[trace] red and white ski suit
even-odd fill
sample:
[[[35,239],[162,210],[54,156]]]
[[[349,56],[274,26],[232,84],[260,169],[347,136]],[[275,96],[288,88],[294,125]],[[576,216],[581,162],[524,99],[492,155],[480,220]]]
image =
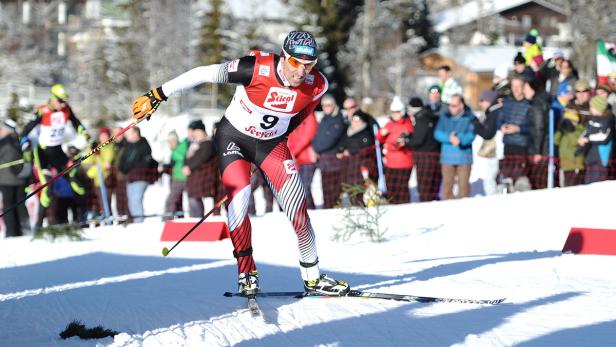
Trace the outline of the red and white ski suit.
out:
[[[227,204],[228,224],[240,273],[254,271],[256,267],[252,255],[251,226],[248,214],[249,199],[251,194],[250,169],[252,162],[261,170],[277,201],[291,222],[298,238],[302,276],[304,280],[314,280],[319,277],[318,260],[314,233],[307,212],[304,188],[294,161],[287,145],[287,137],[317,106],[322,95],[327,91],[328,81],[315,67],[298,87],[291,87],[284,76],[279,55],[254,50],[249,56],[221,64],[198,67],[162,85],[162,90],[166,96],[205,82],[216,83],[236,83],[237,87],[233,98],[217,128],[214,140],[220,160],[222,179],[229,198]]]

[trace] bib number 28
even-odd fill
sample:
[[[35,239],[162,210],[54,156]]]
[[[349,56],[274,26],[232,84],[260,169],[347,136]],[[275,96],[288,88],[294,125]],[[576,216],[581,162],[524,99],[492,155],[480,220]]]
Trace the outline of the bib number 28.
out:
[[[262,119],[263,122],[259,123],[262,128],[267,130],[272,128],[278,123],[279,119],[278,117],[271,115],[264,115]]]

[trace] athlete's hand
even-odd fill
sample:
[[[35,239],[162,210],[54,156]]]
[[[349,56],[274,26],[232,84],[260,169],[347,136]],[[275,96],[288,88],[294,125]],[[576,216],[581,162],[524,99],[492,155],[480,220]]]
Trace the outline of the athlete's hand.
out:
[[[47,187],[43,189],[39,197],[39,201],[41,205],[41,206],[46,208],[50,206],[51,202],[51,198],[48,191]]]
[[[31,142],[29,138],[28,137],[24,137],[20,140],[20,144],[22,152],[28,151],[31,147]]]
[[[84,138],[88,144],[92,144],[92,143],[94,140],[88,133],[84,131],[83,134]]]
[[[133,113],[133,117],[137,120],[141,120],[143,117],[147,117],[148,121],[151,115],[156,111],[162,101],[166,101],[167,99],[162,90],[162,86],[157,88],[153,89],[133,101],[132,109]]]
[[[33,154],[31,150],[29,149],[25,151],[23,151],[23,159],[24,161],[29,163],[32,162],[33,156]]]

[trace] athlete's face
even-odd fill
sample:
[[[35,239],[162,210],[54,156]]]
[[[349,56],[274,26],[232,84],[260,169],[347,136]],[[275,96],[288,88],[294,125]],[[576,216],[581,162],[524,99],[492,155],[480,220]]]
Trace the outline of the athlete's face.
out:
[[[296,87],[300,85],[315,65],[316,61],[306,64],[292,57],[284,55],[284,60],[282,66],[285,76],[291,86]]]
[[[61,109],[64,104],[65,103],[61,100],[55,97],[51,97],[50,100],[50,105],[56,110],[57,110]]]

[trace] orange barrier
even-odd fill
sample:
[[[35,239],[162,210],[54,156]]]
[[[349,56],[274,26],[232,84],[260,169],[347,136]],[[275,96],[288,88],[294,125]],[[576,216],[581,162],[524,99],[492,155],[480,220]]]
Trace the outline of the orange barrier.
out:
[[[616,255],[616,230],[612,229],[601,229],[579,228],[572,228],[569,233],[568,237],[563,248],[562,252],[569,252],[577,254],[613,255]]]
[[[226,222],[204,222],[192,233],[183,241],[217,241],[230,237]],[[164,242],[171,242],[180,240],[195,223],[183,221],[166,221],[163,230],[160,240]]]

